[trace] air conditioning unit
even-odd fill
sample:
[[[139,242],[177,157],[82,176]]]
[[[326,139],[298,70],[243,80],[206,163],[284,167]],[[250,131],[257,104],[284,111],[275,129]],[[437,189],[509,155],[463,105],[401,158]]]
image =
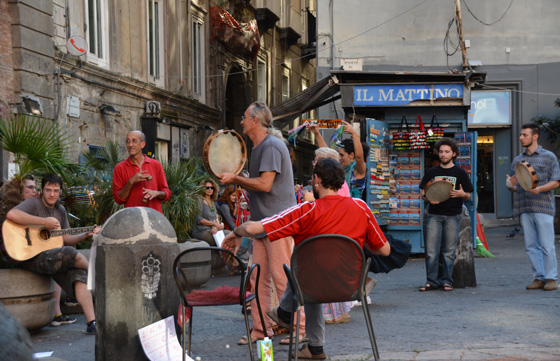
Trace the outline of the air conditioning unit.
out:
[[[145,111],[147,116],[148,115],[153,117],[157,117],[159,118],[161,114],[161,103],[156,101],[146,101],[146,106]]]

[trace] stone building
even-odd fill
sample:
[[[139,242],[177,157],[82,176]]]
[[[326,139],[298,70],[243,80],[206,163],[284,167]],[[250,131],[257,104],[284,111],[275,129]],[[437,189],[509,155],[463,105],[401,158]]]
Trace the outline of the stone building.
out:
[[[92,0],[77,1],[57,0],[0,0],[0,79],[3,85],[0,90],[0,113],[5,117],[12,112],[34,113],[52,119],[67,130],[74,143],[73,160],[78,161],[80,152],[94,151],[110,140],[121,141],[123,153],[125,135],[129,130],[142,129],[147,135],[147,153],[166,161],[173,161],[201,155],[204,142],[214,130],[228,128],[240,131],[241,114],[252,101],[261,100],[272,106],[310,86],[315,81],[314,28],[315,0],[234,0],[230,1],[198,0]],[[3,154],[1,165],[3,178],[7,176],[9,154]],[[306,154],[312,150],[305,140],[299,148]]]

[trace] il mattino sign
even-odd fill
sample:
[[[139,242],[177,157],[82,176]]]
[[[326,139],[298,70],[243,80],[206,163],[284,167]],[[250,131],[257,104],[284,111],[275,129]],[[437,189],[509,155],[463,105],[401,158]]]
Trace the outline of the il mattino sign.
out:
[[[405,85],[372,85],[354,86],[354,106],[399,106],[406,105],[416,100],[434,100],[440,98],[463,98],[463,84],[407,84]]]

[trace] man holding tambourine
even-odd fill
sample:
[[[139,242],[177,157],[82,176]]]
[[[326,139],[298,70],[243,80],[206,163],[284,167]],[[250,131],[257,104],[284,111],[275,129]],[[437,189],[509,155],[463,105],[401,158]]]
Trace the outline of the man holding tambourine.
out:
[[[452,273],[462,216],[463,201],[471,200],[471,193],[474,189],[469,177],[465,170],[455,165],[454,161],[459,153],[459,149],[456,139],[445,137],[437,141],[434,146],[434,152],[439,156],[440,164],[427,170],[420,184],[423,199],[430,202],[428,211],[425,246],[426,254],[425,260],[427,281],[423,286],[419,287],[419,291],[424,292],[439,289],[446,291],[453,291]],[[449,185],[449,187],[437,197],[432,198],[428,188],[432,187],[429,183],[436,185]],[[443,267],[439,268],[439,261],[441,257]]]
[[[511,165],[511,176],[507,174],[506,187],[514,193],[514,217],[519,217],[524,233],[526,251],[532,266],[533,282],[525,287],[529,290],[541,289],[548,290],[554,290],[558,288],[557,280],[557,263],[554,243],[555,239],[553,222],[555,213],[554,189],[560,186],[560,170],[557,157],[551,152],[542,148],[538,143],[539,129],[537,124],[523,124],[520,136],[521,145],[527,149],[514,159]]]

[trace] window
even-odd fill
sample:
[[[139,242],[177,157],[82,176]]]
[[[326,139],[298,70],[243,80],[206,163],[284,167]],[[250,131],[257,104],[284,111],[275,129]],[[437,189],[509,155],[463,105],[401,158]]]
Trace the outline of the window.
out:
[[[257,65],[257,100],[262,102],[267,103],[266,95],[267,93],[267,83],[266,79],[267,75],[267,69],[266,65],[264,61],[258,58]]]
[[[193,37],[192,41],[193,53],[193,92],[197,94],[201,94],[202,82],[201,74],[202,64],[201,44],[202,24],[195,22],[193,24],[193,29],[192,33]]]
[[[163,47],[164,42],[163,39],[164,30],[163,23],[163,1],[157,0],[147,0],[147,36],[149,80],[159,86],[164,86]]]
[[[85,16],[86,30],[86,37],[88,42],[87,61],[102,67],[107,67],[109,63],[108,61],[107,40],[107,34],[108,26],[107,21],[108,17],[106,0],[86,0]]]
[[[204,19],[205,13],[198,8],[193,6],[192,11],[193,20],[192,29],[192,85],[193,97],[203,102],[205,98],[205,51],[204,43],[205,45]]]
[[[287,100],[290,96],[290,81],[289,83],[290,75],[290,69],[286,67],[283,67],[282,76],[282,87],[281,92],[282,90],[282,96],[281,100],[282,102]]]
[[[162,163],[168,163],[169,159],[168,154],[168,149],[169,149],[167,141],[157,140],[155,142],[155,158],[156,158]]]

